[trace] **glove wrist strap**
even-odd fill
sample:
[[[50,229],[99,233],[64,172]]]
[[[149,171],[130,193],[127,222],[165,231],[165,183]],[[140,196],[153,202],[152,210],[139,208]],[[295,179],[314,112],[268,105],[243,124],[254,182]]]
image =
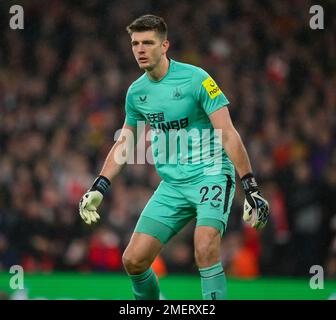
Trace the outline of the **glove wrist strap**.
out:
[[[249,173],[245,175],[241,178],[242,185],[245,192],[246,193],[248,193],[253,192],[258,190],[258,185],[253,174],[251,173]]]
[[[96,190],[100,192],[104,197],[104,195],[108,189],[111,184],[111,182],[105,177],[101,175],[95,179],[95,180],[90,190],[90,191],[94,191]]]

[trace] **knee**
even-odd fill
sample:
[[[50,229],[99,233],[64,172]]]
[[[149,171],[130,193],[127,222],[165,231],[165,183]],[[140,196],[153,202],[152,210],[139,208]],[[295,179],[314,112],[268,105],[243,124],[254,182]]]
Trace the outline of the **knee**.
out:
[[[220,261],[220,248],[215,245],[214,244],[205,242],[206,243],[200,243],[195,246],[195,257],[196,263],[199,268],[203,268],[212,266]]]
[[[122,257],[122,261],[125,269],[129,274],[140,274],[146,271],[150,266],[150,262],[146,259],[139,256],[126,251],[123,255]]]

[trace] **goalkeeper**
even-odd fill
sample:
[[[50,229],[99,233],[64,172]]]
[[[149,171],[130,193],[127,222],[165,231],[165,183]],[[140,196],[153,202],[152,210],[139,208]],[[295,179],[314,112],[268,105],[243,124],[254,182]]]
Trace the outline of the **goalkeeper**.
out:
[[[140,69],[145,70],[144,74],[129,86],[126,98],[126,118],[119,138],[110,151],[99,175],[88,192],[84,194],[79,204],[80,215],[87,224],[97,223],[99,217],[97,210],[113,179],[127,160],[127,156],[133,152],[132,146],[126,141],[133,141],[137,126],[145,121],[150,124],[153,154],[156,169],[162,181],[141,214],[129,243],[123,255],[123,263],[132,283],[133,293],[136,299],[159,299],[160,294],[157,279],[151,267],[152,263],[165,244],[191,220],[196,217],[196,227],[194,233],[194,245],[195,259],[200,273],[203,298],[207,300],[226,299],[226,279],[221,262],[220,251],[221,239],[225,231],[235,190],[235,168],[239,175],[246,195],[243,218],[258,230],[264,227],[269,215],[269,206],[258,189],[245,148],[239,135],[232,124],[228,108],[229,102],[215,82],[208,73],[198,67],[178,62],[167,57],[169,42],[167,38],[167,26],[162,18],[152,15],[146,15],[138,18],[127,27],[131,40],[132,50]],[[167,161],[161,161],[163,152],[162,148],[165,143],[158,143],[163,136],[169,141],[170,133],[183,131],[187,132],[189,138],[196,137],[199,131],[201,137],[208,135],[202,150],[198,147],[197,139],[187,139],[187,152],[183,153],[181,147],[169,154]],[[197,162],[192,159],[202,159]]]

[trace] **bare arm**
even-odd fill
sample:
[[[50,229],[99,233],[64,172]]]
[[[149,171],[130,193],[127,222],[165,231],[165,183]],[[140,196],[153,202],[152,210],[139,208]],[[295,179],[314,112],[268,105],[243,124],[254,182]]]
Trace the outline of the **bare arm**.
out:
[[[241,178],[247,174],[252,172],[251,166],[247,152],[238,132],[233,125],[231,119],[228,108],[224,107],[212,113],[209,118],[214,128],[220,130],[222,135],[222,143],[225,150],[227,154],[233,163],[240,177]]]
[[[222,143],[225,150],[229,157],[232,161],[242,181],[242,185],[245,192],[244,211],[243,217],[244,221],[249,223],[253,227],[257,229],[262,229],[266,224],[270,213],[269,204],[262,196],[259,190],[255,179],[253,175],[251,166],[247,152],[238,132],[234,127],[232,123],[228,108],[222,108],[212,113],[209,117],[214,128],[221,130],[222,138]]]
[[[91,188],[84,194],[79,202],[79,214],[86,224],[96,223],[100,217],[97,211],[110,184],[110,182],[119,172],[122,166],[126,163],[128,158],[133,152],[136,139],[136,127],[132,127],[124,124],[118,139],[111,149],[105,160],[103,167],[99,175],[94,182]]]
[[[111,181],[119,172],[122,166],[125,164],[131,153],[133,153],[136,139],[136,127],[134,127],[124,124],[121,130],[120,136],[116,142],[112,147],[109,153],[106,158],[100,174],[101,175],[107,178]]]

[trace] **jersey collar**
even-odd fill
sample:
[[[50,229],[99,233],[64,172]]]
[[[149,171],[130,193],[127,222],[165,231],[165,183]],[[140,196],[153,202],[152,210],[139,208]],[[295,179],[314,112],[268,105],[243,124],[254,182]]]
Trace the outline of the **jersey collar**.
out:
[[[157,81],[153,80],[149,77],[147,73],[146,74],[147,79],[151,82],[154,83],[159,83],[165,79],[170,73],[173,66],[175,62],[173,59],[169,58],[168,57],[169,63],[169,65],[168,70],[164,76],[159,80]]]

